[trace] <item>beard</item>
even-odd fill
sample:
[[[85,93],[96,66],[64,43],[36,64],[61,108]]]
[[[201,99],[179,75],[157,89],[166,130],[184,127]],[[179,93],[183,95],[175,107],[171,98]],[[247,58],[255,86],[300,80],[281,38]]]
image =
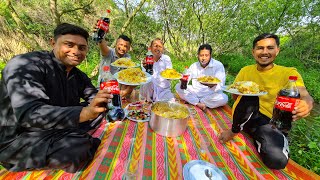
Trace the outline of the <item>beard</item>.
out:
[[[273,66],[273,62],[275,61],[263,62],[262,63],[256,60],[256,64],[259,65],[257,66],[263,69],[269,69],[269,67],[272,68]]]

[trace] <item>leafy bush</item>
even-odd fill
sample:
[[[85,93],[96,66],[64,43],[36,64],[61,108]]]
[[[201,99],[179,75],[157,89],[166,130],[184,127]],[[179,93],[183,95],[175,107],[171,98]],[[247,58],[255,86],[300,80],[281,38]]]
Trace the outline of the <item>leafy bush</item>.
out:
[[[221,61],[224,65],[226,70],[227,71],[232,74],[236,75],[241,69],[242,67],[255,63],[253,59],[247,58],[243,56],[236,54],[222,54],[224,55],[220,55],[217,59]]]
[[[6,64],[5,62],[1,61],[0,62],[0,80],[2,76],[2,73],[1,73],[4,68]]]

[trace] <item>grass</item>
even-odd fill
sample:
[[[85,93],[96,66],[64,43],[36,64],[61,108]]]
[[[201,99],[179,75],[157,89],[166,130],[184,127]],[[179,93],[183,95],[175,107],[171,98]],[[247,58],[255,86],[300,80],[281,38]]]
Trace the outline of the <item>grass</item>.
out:
[[[289,135],[290,139],[290,152],[291,150],[290,156],[294,161],[308,169],[320,175],[320,160],[319,162],[320,156],[320,135],[319,131],[320,127],[320,116],[312,118],[302,119],[294,123],[293,129],[291,131]]]

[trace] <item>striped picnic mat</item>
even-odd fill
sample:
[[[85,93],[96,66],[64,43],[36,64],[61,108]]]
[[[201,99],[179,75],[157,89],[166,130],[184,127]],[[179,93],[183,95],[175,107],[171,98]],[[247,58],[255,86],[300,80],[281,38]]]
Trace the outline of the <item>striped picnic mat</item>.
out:
[[[285,169],[281,170],[272,170],[266,167],[261,160],[254,147],[252,140],[243,134],[237,135],[234,140],[224,144],[218,143],[218,134],[224,129],[231,126],[231,110],[229,106],[225,106],[217,109],[209,109],[204,112],[198,108],[187,104],[188,107],[195,110],[188,121],[188,126],[184,134],[176,138],[168,138],[155,134],[150,128],[147,123],[138,123],[126,120],[122,122],[110,123],[103,123],[100,127],[93,135],[102,139],[102,143],[98,149],[93,162],[85,169],[73,174],[58,170],[29,171],[16,173],[7,171],[2,168],[0,171],[0,179],[12,180],[17,179],[32,180],[36,179],[55,180],[81,179],[85,180],[94,179],[123,179],[123,175],[127,169],[133,169],[139,179],[183,179],[183,166],[190,160],[202,159],[215,165],[223,171],[228,178],[237,180],[246,179],[304,179],[309,180],[316,179],[320,179],[320,176],[313,173],[300,166],[291,160]]]

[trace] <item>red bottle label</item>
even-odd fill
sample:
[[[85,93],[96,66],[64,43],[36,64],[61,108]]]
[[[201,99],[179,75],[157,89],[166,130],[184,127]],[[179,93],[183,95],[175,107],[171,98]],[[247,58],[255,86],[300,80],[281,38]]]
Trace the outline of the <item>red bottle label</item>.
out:
[[[106,32],[108,32],[109,28],[109,23],[106,22],[102,19],[100,19],[97,24],[98,28]]]
[[[294,110],[295,104],[296,106],[299,102],[299,99],[295,98],[285,97],[287,96],[278,96],[276,100],[275,107],[275,108],[286,111],[292,112]]]
[[[188,79],[190,75],[183,75],[182,80],[188,81]]]
[[[111,80],[109,81],[100,83],[100,88],[101,90],[107,88],[109,88],[111,90],[111,94],[120,94],[119,84],[118,84],[117,80]]]
[[[146,64],[152,64],[153,66],[154,63],[153,56],[146,56],[146,60],[145,58]]]

